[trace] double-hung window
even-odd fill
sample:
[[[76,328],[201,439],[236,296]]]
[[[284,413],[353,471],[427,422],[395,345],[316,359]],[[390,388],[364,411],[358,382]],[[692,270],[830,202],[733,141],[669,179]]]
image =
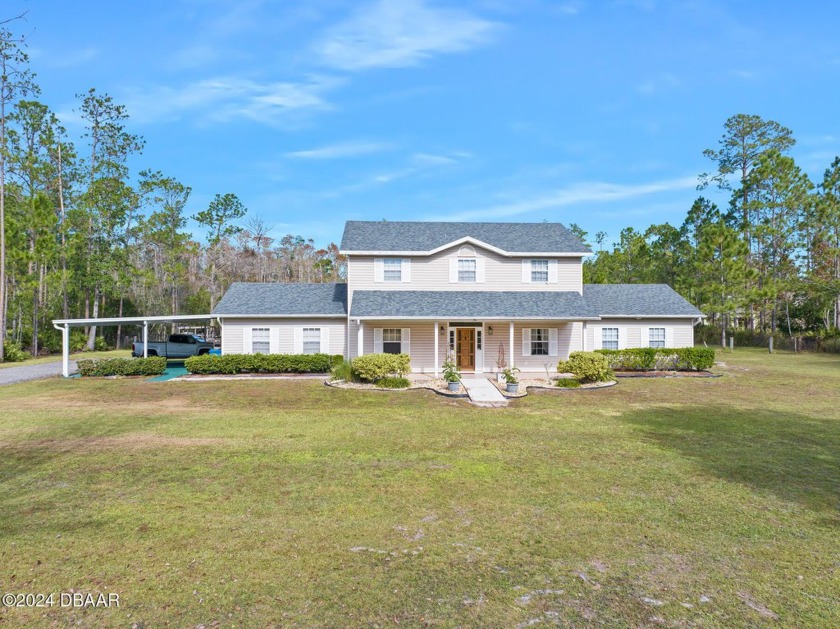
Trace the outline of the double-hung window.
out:
[[[602,329],[602,348],[615,350],[619,349],[619,330],[615,327],[606,327]]]
[[[549,330],[541,328],[531,328],[531,356],[549,356]]]
[[[548,283],[549,279],[549,260],[535,259],[531,261],[531,283]]]
[[[458,283],[476,283],[476,259],[458,259]]]
[[[270,353],[270,328],[253,328],[252,331],[251,354],[266,354]]]
[[[666,342],[665,328],[649,328],[649,347],[654,348],[665,348]]]
[[[400,354],[402,346],[402,329],[383,329],[382,333],[383,335],[383,345],[382,350],[384,353],[395,354]]]
[[[303,343],[302,348],[303,354],[313,354],[320,353],[321,349],[321,328],[303,328],[302,335],[302,339]]]
[[[383,261],[383,280],[386,282],[402,282],[402,258],[385,258]]]

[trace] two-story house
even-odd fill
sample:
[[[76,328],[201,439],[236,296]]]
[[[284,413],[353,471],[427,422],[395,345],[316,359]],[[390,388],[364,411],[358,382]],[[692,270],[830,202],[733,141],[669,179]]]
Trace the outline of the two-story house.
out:
[[[559,223],[479,223],[350,221],[346,223],[340,250],[347,258],[347,283],[332,284],[235,283],[213,311],[222,325],[222,353],[329,353],[351,358],[368,353],[388,352],[409,354],[413,372],[437,374],[447,356],[453,355],[462,372],[496,372],[502,363],[526,371],[551,370],[572,351],[632,347],[685,347],[693,345],[693,327],[704,315],[667,285],[583,285],[582,261],[592,251]]]

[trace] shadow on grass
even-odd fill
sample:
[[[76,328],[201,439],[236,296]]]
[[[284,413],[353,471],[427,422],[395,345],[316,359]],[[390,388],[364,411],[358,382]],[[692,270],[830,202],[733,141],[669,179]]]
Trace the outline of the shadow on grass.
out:
[[[807,415],[778,411],[733,409],[729,407],[711,405],[702,407],[673,409],[661,408],[625,413],[623,419],[636,427],[646,439],[694,461],[705,471],[725,480],[744,484],[762,492],[770,492],[782,500],[793,502],[826,516],[823,521],[840,527],[840,418],[817,418]]]

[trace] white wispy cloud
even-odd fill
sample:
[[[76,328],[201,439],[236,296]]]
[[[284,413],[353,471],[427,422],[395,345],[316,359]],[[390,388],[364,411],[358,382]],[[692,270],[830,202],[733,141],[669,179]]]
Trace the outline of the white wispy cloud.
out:
[[[655,95],[665,89],[674,88],[678,87],[682,85],[682,81],[672,74],[666,73],[644,81],[636,86],[636,91],[641,94],[647,96]]]
[[[577,184],[561,189],[549,194],[511,203],[451,213],[438,217],[428,217],[427,220],[440,220],[457,221],[503,219],[537,211],[560,208],[572,205],[581,205],[594,202],[607,203],[672,191],[695,189],[697,184],[696,175],[641,184],[615,184],[603,182],[590,182]]]
[[[415,66],[436,54],[463,52],[487,43],[498,29],[499,25],[462,10],[430,6],[422,0],[380,0],[361,9],[347,21],[329,29],[315,47],[315,53],[321,62],[331,67],[352,71],[374,68]]]
[[[392,148],[391,144],[380,142],[374,142],[356,141],[354,142],[342,142],[311,149],[295,151],[286,153],[285,157],[293,158],[321,160],[352,157],[365,155],[382,152]]]
[[[124,101],[132,118],[141,122],[164,122],[178,120],[186,114],[191,114],[199,121],[226,122],[240,117],[267,124],[275,124],[282,121],[283,117],[293,112],[330,109],[331,105],[325,99],[325,94],[339,84],[338,80],[322,77],[315,77],[299,82],[268,81],[264,82],[229,76],[223,76],[197,81],[177,87],[159,85],[140,91],[132,91],[125,96]]]

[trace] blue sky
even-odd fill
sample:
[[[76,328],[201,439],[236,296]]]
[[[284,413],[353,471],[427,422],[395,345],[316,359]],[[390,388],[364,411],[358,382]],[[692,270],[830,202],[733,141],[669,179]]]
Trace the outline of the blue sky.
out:
[[[32,66],[42,87],[42,100],[58,112],[72,134],[80,134],[74,95],[94,86],[128,107],[130,130],[146,137],[147,147],[133,169],[157,168],[193,187],[190,213],[204,209],[215,193],[235,192],[249,209],[272,225],[275,236],[291,233],[314,238],[320,246],[339,239],[345,219],[536,221],[576,222],[592,234],[604,229],[613,241],[622,227],[681,221],[696,195],[696,175],[710,168],[702,149],[716,146],[725,120],[735,113],[759,114],[792,128],[798,143],[792,155],[816,181],[840,149],[840,2],[625,0],[473,0],[353,0],[178,0],[133,2],[6,0],[3,15],[28,10],[27,21],[13,26],[27,35]]]

